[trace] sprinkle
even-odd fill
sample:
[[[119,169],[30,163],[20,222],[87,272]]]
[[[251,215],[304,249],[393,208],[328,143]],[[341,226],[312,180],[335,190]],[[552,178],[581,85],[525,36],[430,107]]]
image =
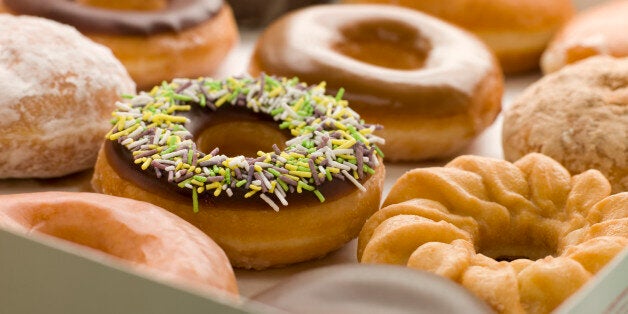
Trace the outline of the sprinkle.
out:
[[[260,196],[275,210],[279,210],[278,204],[287,205],[286,194],[307,191],[313,193],[322,203],[325,199],[317,187],[327,180],[349,180],[359,188],[364,189],[357,179],[363,179],[365,175],[373,174],[383,154],[377,145],[384,143],[384,139],[373,134],[380,126],[367,124],[351,109],[343,98],[346,90],[339,88],[335,96],[325,95],[325,83],[309,87],[297,79],[277,78],[263,74],[258,80],[248,77],[232,77],[219,81],[208,78],[191,79],[176,79],[170,83],[166,82],[136,96],[126,95],[126,100],[115,104],[117,109],[112,116],[112,127],[106,138],[121,144],[131,153],[137,168],[148,171],[150,167],[157,178],[167,174],[167,181],[192,190],[193,206],[198,213],[198,194],[211,193],[218,198],[223,190],[230,196],[234,194],[233,189],[241,189],[246,199],[261,191]],[[242,156],[230,157],[220,153],[217,147],[208,154],[198,151],[192,135],[185,126],[191,116],[181,113],[192,111],[194,106],[199,106],[199,110],[215,110],[224,105],[245,107],[250,110],[270,115],[281,129],[286,129],[294,137],[283,143],[274,144],[270,152],[260,151],[254,159]]]

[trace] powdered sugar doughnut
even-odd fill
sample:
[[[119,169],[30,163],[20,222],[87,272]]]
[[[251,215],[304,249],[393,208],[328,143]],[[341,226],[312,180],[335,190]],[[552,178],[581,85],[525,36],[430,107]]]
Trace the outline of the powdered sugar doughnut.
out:
[[[0,13],[0,90],[2,94],[0,98],[0,127],[3,131],[0,135],[0,145],[3,149],[0,159],[0,178],[56,177],[86,169],[93,166],[99,146],[92,143],[99,143],[109,127],[109,116],[121,94],[134,92],[135,86],[124,68],[108,49],[92,42],[74,29],[48,20],[32,17],[16,17]]]

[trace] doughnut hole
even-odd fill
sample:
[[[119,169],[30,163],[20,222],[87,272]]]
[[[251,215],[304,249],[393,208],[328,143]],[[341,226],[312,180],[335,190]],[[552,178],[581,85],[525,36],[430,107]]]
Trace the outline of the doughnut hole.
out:
[[[417,31],[409,26],[397,21],[387,20],[382,21],[371,21],[345,27],[341,31],[341,40],[333,44],[332,49],[348,57],[370,64],[381,67],[403,70],[410,70],[422,68],[424,64],[431,46],[427,39],[423,38]]]
[[[196,135],[195,141],[200,150],[207,153],[211,152],[216,147],[220,148],[220,153],[230,156],[236,156],[240,155],[247,156],[257,156],[257,151],[273,151],[272,147],[274,143],[281,149],[285,148],[286,135],[279,129],[275,123],[271,123],[264,121],[250,122],[252,121],[234,121],[227,123],[223,123],[209,126]]]

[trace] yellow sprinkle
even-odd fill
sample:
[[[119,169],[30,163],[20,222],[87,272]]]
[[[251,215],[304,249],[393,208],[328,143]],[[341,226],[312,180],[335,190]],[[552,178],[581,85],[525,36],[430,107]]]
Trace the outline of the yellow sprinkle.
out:
[[[199,159],[198,160],[199,163],[202,162],[209,160],[212,156],[213,155],[209,154]]]
[[[304,158],[305,156],[301,154],[293,152],[291,152],[290,155],[291,157],[296,158]]]
[[[260,157],[266,154],[266,153],[260,150],[261,151],[257,151],[257,156]]]
[[[299,171],[289,171],[289,174],[295,175],[296,176],[310,178],[312,176],[311,172]]]
[[[299,130],[295,129],[291,129],[291,131],[290,129],[291,135],[296,136],[302,135],[301,134],[301,132]]]
[[[189,182],[191,183],[198,186],[202,186],[205,184],[195,179],[193,179]]]
[[[195,171],[196,167],[194,166],[190,166],[188,170],[189,171]]]
[[[302,186],[299,184],[298,184],[296,189],[297,193],[302,193]]]
[[[189,105],[173,105],[175,106],[171,106],[165,111],[169,114],[170,114],[177,110],[182,111],[187,111],[191,110],[191,106]]]
[[[161,156],[158,154],[154,154],[150,157],[155,160],[156,159],[161,159]]]
[[[348,101],[346,100],[341,100],[337,102],[337,104],[344,107],[348,106]]]
[[[347,129],[346,126],[341,123],[337,121],[335,121],[334,124],[338,129],[345,130]]]
[[[176,171],[181,170],[182,166],[183,168],[183,163],[180,163],[176,165],[175,170]]]
[[[358,131],[360,132],[360,133],[364,135],[369,134],[370,134],[374,131],[373,130],[369,128],[365,128]]]
[[[157,127],[158,124],[156,123],[152,123],[148,125],[147,124],[146,128],[149,129]]]
[[[200,174],[201,172],[201,168],[197,167],[198,168],[194,169],[194,171],[196,174]]]
[[[277,182],[275,181],[271,181],[271,188],[269,190],[270,193],[274,193],[274,190],[276,186]]]
[[[275,97],[279,95],[283,90],[281,86],[277,86],[279,87],[275,87],[268,95],[270,97]]]
[[[325,89],[326,87],[326,82],[324,81],[320,82],[316,87],[316,88]]]
[[[219,174],[223,176],[224,176],[226,172],[225,169],[221,168],[219,170]]]
[[[146,157],[144,157],[134,160],[134,163],[137,164],[143,163],[146,159]]]
[[[202,187],[198,187],[197,189],[197,193],[203,193],[205,190],[205,188],[201,186]]]
[[[286,152],[281,152],[280,156],[286,159],[290,158],[290,154],[289,156]]]
[[[154,86],[150,92],[150,94],[154,96],[159,89],[159,86]]]
[[[298,111],[303,104],[304,102],[304,97],[301,97],[293,107],[294,112],[295,111]]]
[[[269,153],[268,155],[267,153],[266,157],[267,158],[263,161],[267,163],[271,161],[272,159]]]
[[[339,172],[340,174],[340,169],[335,167],[327,167],[326,170],[328,170],[332,173],[338,174]]]
[[[222,190],[220,186],[219,188],[216,188],[213,194],[214,194],[215,197],[218,197],[220,194]]]
[[[354,170],[353,175],[355,179],[359,179],[359,176],[356,170],[355,172]]]
[[[344,159],[356,159],[356,157],[352,155],[343,154],[339,154],[335,156],[340,157]]]
[[[263,171],[262,167],[258,165],[254,165],[254,170],[257,172],[261,172]]]
[[[298,181],[301,179],[298,177],[293,175],[287,174],[283,174],[286,176],[296,181]]]
[[[208,190],[222,187],[220,182],[214,182],[210,184],[207,184],[205,187],[206,190]]]
[[[297,166],[290,164],[286,164],[285,167],[286,169],[291,171],[295,171],[297,170]]]
[[[224,95],[221,98],[216,101],[215,105],[216,107],[220,107],[222,105],[228,100],[231,95],[231,94],[228,93]]]
[[[356,140],[354,139],[346,141],[344,144],[343,144],[338,147],[338,149],[343,149],[352,147],[356,142]]]
[[[118,131],[122,131],[124,128],[124,127],[126,120],[126,116],[122,116],[122,118],[121,116],[118,122]]]
[[[302,167],[309,168],[309,163],[304,162],[300,161],[296,163],[298,164],[297,165]]]
[[[248,198],[252,196],[256,193],[258,192],[255,190],[253,190],[249,192],[244,195],[245,198]]]
[[[152,117],[152,121],[164,121],[176,123],[183,123],[187,122],[187,118],[186,117],[178,116],[174,116],[163,114],[157,114]]]
[[[250,187],[249,188],[252,190],[257,191],[261,190],[261,187],[253,184],[252,184],[248,186]]]

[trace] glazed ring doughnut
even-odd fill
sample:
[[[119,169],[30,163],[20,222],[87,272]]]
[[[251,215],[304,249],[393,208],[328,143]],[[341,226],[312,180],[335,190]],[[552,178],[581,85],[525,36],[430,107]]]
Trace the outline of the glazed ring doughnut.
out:
[[[363,123],[359,115],[349,108],[340,91],[335,97],[326,95],[324,85],[310,86],[291,80],[263,76],[259,79],[245,78],[230,78],[220,81],[202,78],[197,80],[179,79],[119,104],[114,116],[114,128],[108,135],[95,168],[93,186],[97,191],[151,202],[167,209],[186,219],[208,234],[221,245],[236,267],[261,268],[297,262],[321,256],[341,246],[356,236],[366,218],[378,208],[385,168],[380,164],[381,152],[377,145],[384,141],[372,133],[379,127]],[[218,148],[208,151],[214,147],[224,148],[231,157],[218,153]],[[275,144],[285,142],[283,149]]]
[[[150,8],[140,3],[140,8],[146,11],[128,10],[121,10],[116,1],[110,2],[87,0],[82,1],[50,0],[0,0],[4,4],[5,10],[11,13],[40,16],[73,26],[93,40],[110,48],[116,56],[125,66],[141,90],[176,77],[195,77],[211,74],[225,57],[237,40],[237,28],[230,7],[221,0],[176,0],[152,2],[158,8]],[[126,9],[137,9],[136,0],[126,5],[120,4]],[[91,4],[113,6],[113,9],[92,6]],[[167,3],[163,9],[159,9],[159,3]]]
[[[249,69],[254,76],[262,72],[289,77],[296,76],[307,82],[326,81],[331,90],[346,89],[345,96],[365,120],[384,125],[381,135],[386,139],[386,159],[392,161],[408,161],[451,156],[470,143],[472,139],[493,122],[500,110],[503,87],[503,77],[494,57],[479,40],[462,30],[419,12],[394,6],[370,5],[324,5],[303,9],[281,18],[266,29],[257,43]]]
[[[156,206],[143,202],[94,193],[48,192],[5,195],[0,196],[0,227],[24,234],[34,232],[58,238],[103,252],[121,262],[128,262],[129,266],[154,277],[216,293],[238,295],[238,290],[234,274],[226,256],[219,246],[196,228],[178,217]]]
[[[342,0],[347,3],[385,3],[409,7],[434,16],[459,26],[475,34],[487,44],[498,58],[501,66],[506,74],[511,74],[538,69],[541,54],[554,34],[573,16],[575,10],[571,0],[553,0],[531,1],[509,0],[420,0]]]

